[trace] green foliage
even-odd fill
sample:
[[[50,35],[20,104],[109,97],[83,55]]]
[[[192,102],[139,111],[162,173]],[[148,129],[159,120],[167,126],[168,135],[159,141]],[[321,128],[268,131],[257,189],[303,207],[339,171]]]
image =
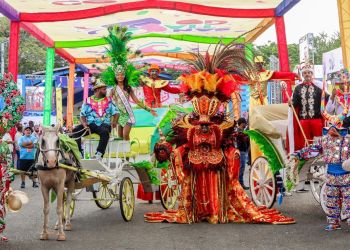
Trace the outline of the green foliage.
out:
[[[334,49],[341,47],[341,40],[339,32],[330,35],[324,32],[314,35],[314,65],[318,65],[322,64],[322,57],[323,53],[327,52]],[[278,57],[278,50],[276,42],[269,41],[267,44],[262,45],[254,46],[254,54],[263,56],[265,61],[265,68],[269,70],[270,66],[269,57],[272,55]],[[299,45],[294,43],[292,44],[288,44],[289,59],[291,70],[299,63]]]
[[[145,169],[149,178],[151,183],[155,185],[160,185],[160,181],[158,178],[158,171],[152,163],[148,161],[140,161],[142,162],[130,163],[130,164],[132,167]]]
[[[130,163],[131,166],[137,168],[143,168],[147,170],[149,170],[153,168],[153,164],[151,162],[147,161],[142,161],[140,162]]]
[[[265,67],[266,69],[270,69],[270,64],[269,57],[273,55],[277,57],[278,59],[278,51],[277,44],[278,43],[269,41],[267,44],[256,46],[254,46],[253,50],[255,55],[260,55],[264,57],[265,63]],[[293,69],[298,63],[299,65],[299,48],[298,44],[289,44],[288,46],[289,56],[289,60],[291,69]]]
[[[341,47],[341,41],[340,34],[339,32],[333,33],[335,34],[330,35],[324,32],[323,32],[314,37],[315,57],[314,55],[315,64],[322,64],[322,54],[337,48]]]
[[[27,32],[21,29],[20,36],[19,61],[19,74],[31,74],[40,71],[44,71],[46,67],[46,47],[37,40]],[[5,17],[0,17],[0,42],[5,40],[9,38],[9,29],[10,25],[8,19]],[[59,56],[57,54],[55,57],[55,67],[63,67],[68,66],[67,62]],[[7,71],[8,65],[8,44],[5,50],[5,72]]]

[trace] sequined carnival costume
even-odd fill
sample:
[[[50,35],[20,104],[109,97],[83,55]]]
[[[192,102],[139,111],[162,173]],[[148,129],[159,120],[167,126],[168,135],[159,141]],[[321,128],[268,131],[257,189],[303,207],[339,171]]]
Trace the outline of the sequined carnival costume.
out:
[[[192,102],[194,111],[190,114],[177,119],[173,124],[173,129],[176,134],[173,140],[176,144],[170,158],[174,170],[182,190],[178,200],[179,205],[177,211],[169,210],[162,213],[145,213],[145,221],[153,222],[194,223],[204,221],[215,224],[232,222],[255,223],[289,224],[295,222],[293,218],[286,217],[276,210],[263,207],[256,207],[248,197],[238,181],[239,168],[240,164],[239,151],[233,145],[233,122],[224,114],[218,113],[219,107],[229,100],[232,93],[239,90],[238,84],[229,72],[231,70],[246,78],[254,71],[249,61],[245,59],[242,45],[229,44],[224,46],[220,45],[215,50],[220,56],[215,56],[210,57],[208,53],[204,56],[197,54],[193,54],[195,59],[190,63],[195,69],[194,73],[182,76],[182,90]],[[156,145],[157,149],[163,146],[169,150],[169,143],[163,142]],[[164,160],[156,152],[156,156],[159,161]],[[240,68],[234,68],[233,64]],[[221,56],[225,56],[225,60]],[[236,62],[240,62],[239,66]]]
[[[327,165],[326,184],[326,194],[327,220],[329,224],[324,230],[330,231],[340,229],[341,215],[342,207],[347,222],[350,226],[350,159],[350,136],[347,129],[342,127],[342,123],[348,112],[348,108],[345,107],[342,114],[332,116],[323,111],[322,114],[330,126],[323,128],[323,135],[321,139],[316,141],[311,147],[318,150],[322,154],[323,160]],[[302,159],[307,159],[309,154],[308,154],[310,147],[306,147],[301,150],[296,152],[297,156]],[[347,164],[343,165],[345,161]]]

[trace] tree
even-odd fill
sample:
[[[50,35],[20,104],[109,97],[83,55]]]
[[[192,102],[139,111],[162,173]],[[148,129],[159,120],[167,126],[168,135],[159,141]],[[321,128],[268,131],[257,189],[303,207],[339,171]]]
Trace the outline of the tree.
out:
[[[254,54],[263,56],[265,61],[265,66],[268,70],[270,67],[270,62],[269,60],[270,56],[275,55],[278,59],[278,51],[277,44],[274,42],[269,41],[268,43],[264,45],[254,46]],[[299,64],[299,46],[296,44],[288,44],[289,60],[291,70],[292,69],[298,64]]]
[[[38,71],[44,71],[46,66],[46,47],[33,37],[27,32],[21,29],[20,36],[19,61],[19,74],[31,74]],[[0,42],[5,40],[9,38],[9,22],[7,18],[1,16],[0,21]],[[60,57],[56,55],[55,58],[55,67],[63,67],[68,66],[66,61]],[[5,72],[8,67],[8,50],[5,50]]]
[[[341,47],[341,41],[340,34],[339,32],[333,33],[335,34],[329,35],[323,31],[322,33],[321,33],[314,37],[314,50],[315,48],[314,60],[315,64],[322,64],[322,59],[323,53],[333,50],[337,48]]]
[[[327,52],[334,49],[341,47],[341,40],[339,32],[330,35],[324,32],[321,33],[314,36],[314,65],[318,65],[322,64],[322,59],[323,53]],[[277,44],[274,42],[269,41],[267,44],[256,46],[254,48],[254,54],[263,56],[266,62],[265,67],[268,69],[270,66],[269,58],[272,54],[278,57],[278,53]],[[294,43],[295,44],[288,44],[289,60],[291,70],[293,70],[295,66],[299,64],[299,45]]]

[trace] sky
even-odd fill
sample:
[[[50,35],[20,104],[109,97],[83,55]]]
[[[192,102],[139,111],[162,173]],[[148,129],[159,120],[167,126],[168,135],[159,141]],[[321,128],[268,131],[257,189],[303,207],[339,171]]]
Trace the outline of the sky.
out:
[[[339,24],[337,4],[337,0],[302,0],[294,6],[285,16],[285,23],[287,39],[288,44],[293,43],[298,43],[301,37],[308,33],[312,33],[317,34],[324,31],[329,34],[339,31]],[[259,45],[267,43],[269,41],[276,41],[275,25],[273,25],[254,42],[254,44]]]

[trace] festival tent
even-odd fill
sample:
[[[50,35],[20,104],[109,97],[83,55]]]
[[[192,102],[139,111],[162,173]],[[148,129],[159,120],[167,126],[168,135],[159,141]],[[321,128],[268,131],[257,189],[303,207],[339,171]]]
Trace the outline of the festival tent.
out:
[[[226,44],[239,36],[238,42],[252,43],[262,33],[271,26],[275,24],[281,71],[289,71],[288,54],[283,15],[301,0],[182,0],[176,1],[164,0],[18,0],[0,0],[0,12],[10,19],[9,71],[17,78],[18,63],[19,28],[27,31],[43,43],[47,48],[46,83],[44,106],[44,125],[50,125],[52,90],[52,75],[54,55],[56,53],[68,61],[70,65],[70,74],[68,100],[67,121],[68,125],[72,125],[73,117],[74,89],[74,71],[77,64],[85,69],[85,98],[88,94],[88,74],[94,71],[93,64],[108,64],[108,58],[103,58],[106,42],[104,37],[107,33],[107,27],[114,25],[127,26],[129,31],[133,33],[133,40],[130,45],[132,49],[139,49],[145,57],[140,60],[157,60],[165,66],[181,67],[179,60],[190,57],[188,51],[206,51],[209,44],[215,44],[221,40]]]

